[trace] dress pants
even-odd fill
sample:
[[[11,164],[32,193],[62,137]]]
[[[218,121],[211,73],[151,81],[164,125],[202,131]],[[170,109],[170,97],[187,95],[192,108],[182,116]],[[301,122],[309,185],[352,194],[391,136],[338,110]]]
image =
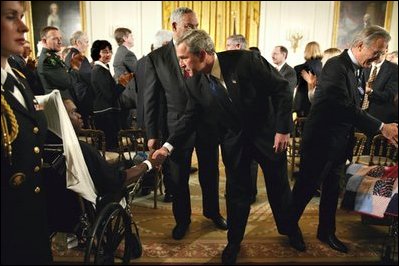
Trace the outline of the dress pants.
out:
[[[292,221],[297,225],[307,205],[312,198],[316,189],[321,185],[322,194],[321,192],[319,211],[319,220],[318,233],[325,236],[326,235],[335,234],[336,224],[335,219],[337,207],[340,188],[339,185],[344,172],[345,163],[336,163],[332,161],[319,162],[315,159],[304,156],[301,156],[300,173],[298,179],[295,184],[293,190],[293,202]]]
[[[202,125],[206,128],[199,127],[196,136],[196,144],[195,148],[198,160],[198,169],[199,180],[202,191],[203,215],[209,218],[220,216],[219,197],[219,140],[216,129],[211,126]]]
[[[229,228],[228,231],[228,243],[234,245],[240,245],[244,235],[250,209],[250,204],[252,193],[253,184],[250,177],[250,167],[252,160],[257,161],[260,165],[264,174],[267,193],[269,201],[278,230],[282,234],[286,234],[289,229],[289,225],[288,221],[290,212],[291,192],[289,185],[287,173],[287,161],[285,153],[281,153],[278,157],[273,159],[269,158],[261,151],[250,142],[245,140],[240,134],[234,135],[234,134],[223,139],[222,150],[223,158],[226,168],[228,178],[227,181],[227,219]]]

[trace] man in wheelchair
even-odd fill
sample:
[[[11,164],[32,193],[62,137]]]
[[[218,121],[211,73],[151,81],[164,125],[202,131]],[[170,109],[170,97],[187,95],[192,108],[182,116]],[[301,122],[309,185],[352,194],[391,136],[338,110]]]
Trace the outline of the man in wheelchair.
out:
[[[65,156],[63,156],[63,140],[49,129],[47,136],[45,147],[45,154],[44,159],[48,166],[45,172],[49,213],[48,214],[50,234],[57,231],[70,232],[76,232],[78,235],[80,214],[84,211],[89,212],[87,204],[76,200],[76,193],[66,188],[66,180],[65,176],[68,170],[66,165]],[[96,204],[96,213],[110,202],[119,202],[126,194],[126,188],[132,184],[137,182],[145,173],[150,171],[153,167],[157,167],[154,161],[150,158],[130,168],[126,169],[108,163],[94,147],[84,141],[78,141],[90,176],[93,182],[97,197]],[[83,125],[83,121],[73,101],[66,98],[63,102],[66,110],[76,134],[77,134]]]

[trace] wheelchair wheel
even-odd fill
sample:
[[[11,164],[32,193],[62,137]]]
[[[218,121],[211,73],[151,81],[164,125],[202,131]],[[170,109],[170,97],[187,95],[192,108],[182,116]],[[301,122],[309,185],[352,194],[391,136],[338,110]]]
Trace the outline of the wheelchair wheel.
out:
[[[108,265],[117,262],[121,262],[125,264],[129,263],[132,254],[133,236],[131,228],[131,219],[119,203],[109,203],[100,213],[89,234],[89,238],[86,245],[85,260],[85,264]]]

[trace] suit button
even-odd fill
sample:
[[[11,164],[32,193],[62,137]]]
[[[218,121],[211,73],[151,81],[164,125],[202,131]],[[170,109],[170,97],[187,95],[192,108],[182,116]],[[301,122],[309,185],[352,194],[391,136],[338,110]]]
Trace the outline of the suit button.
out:
[[[33,133],[36,134],[39,132],[39,128],[38,127],[34,127],[33,129]]]
[[[37,172],[41,169],[39,168],[41,167],[37,166],[34,168],[34,172]]]
[[[24,173],[20,173],[20,172],[15,174],[10,178],[9,182],[10,186],[15,188],[19,186],[25,181],[26,177]]]
[[[38,154],[40,152],[40,148],[38,147],[34,147],[34,153]]]
[[[40,193],[41,190],[40,187],[36,187],[34,191],[36,193]]]

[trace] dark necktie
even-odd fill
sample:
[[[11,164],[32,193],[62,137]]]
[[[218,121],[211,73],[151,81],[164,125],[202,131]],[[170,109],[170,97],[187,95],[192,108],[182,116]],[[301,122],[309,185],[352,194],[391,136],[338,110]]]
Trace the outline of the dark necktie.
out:
[[[14,92],[14,86],[16,86],[20,89],[18,90],[23,90],[24,88],[22,84],[13,77],[14,76],[8,73],[4,84],[3,87],[5,90],[9,90],[10,92]]]
[[[226,102],[231,103],[232,102],[226,90],[220,83],[217,79],[217,78],[211,75],[210,74],[209,80],[210,84],[210,88],[213,95],[217,97],[218,99],[224,101],[222,102]]]
[[[357,69],[356,69],[355,73],[357,81],[357,88],[361,96],[363,97],[364,93],[364,90],[362,86],[362,78],[363,72],[361,68]]]

